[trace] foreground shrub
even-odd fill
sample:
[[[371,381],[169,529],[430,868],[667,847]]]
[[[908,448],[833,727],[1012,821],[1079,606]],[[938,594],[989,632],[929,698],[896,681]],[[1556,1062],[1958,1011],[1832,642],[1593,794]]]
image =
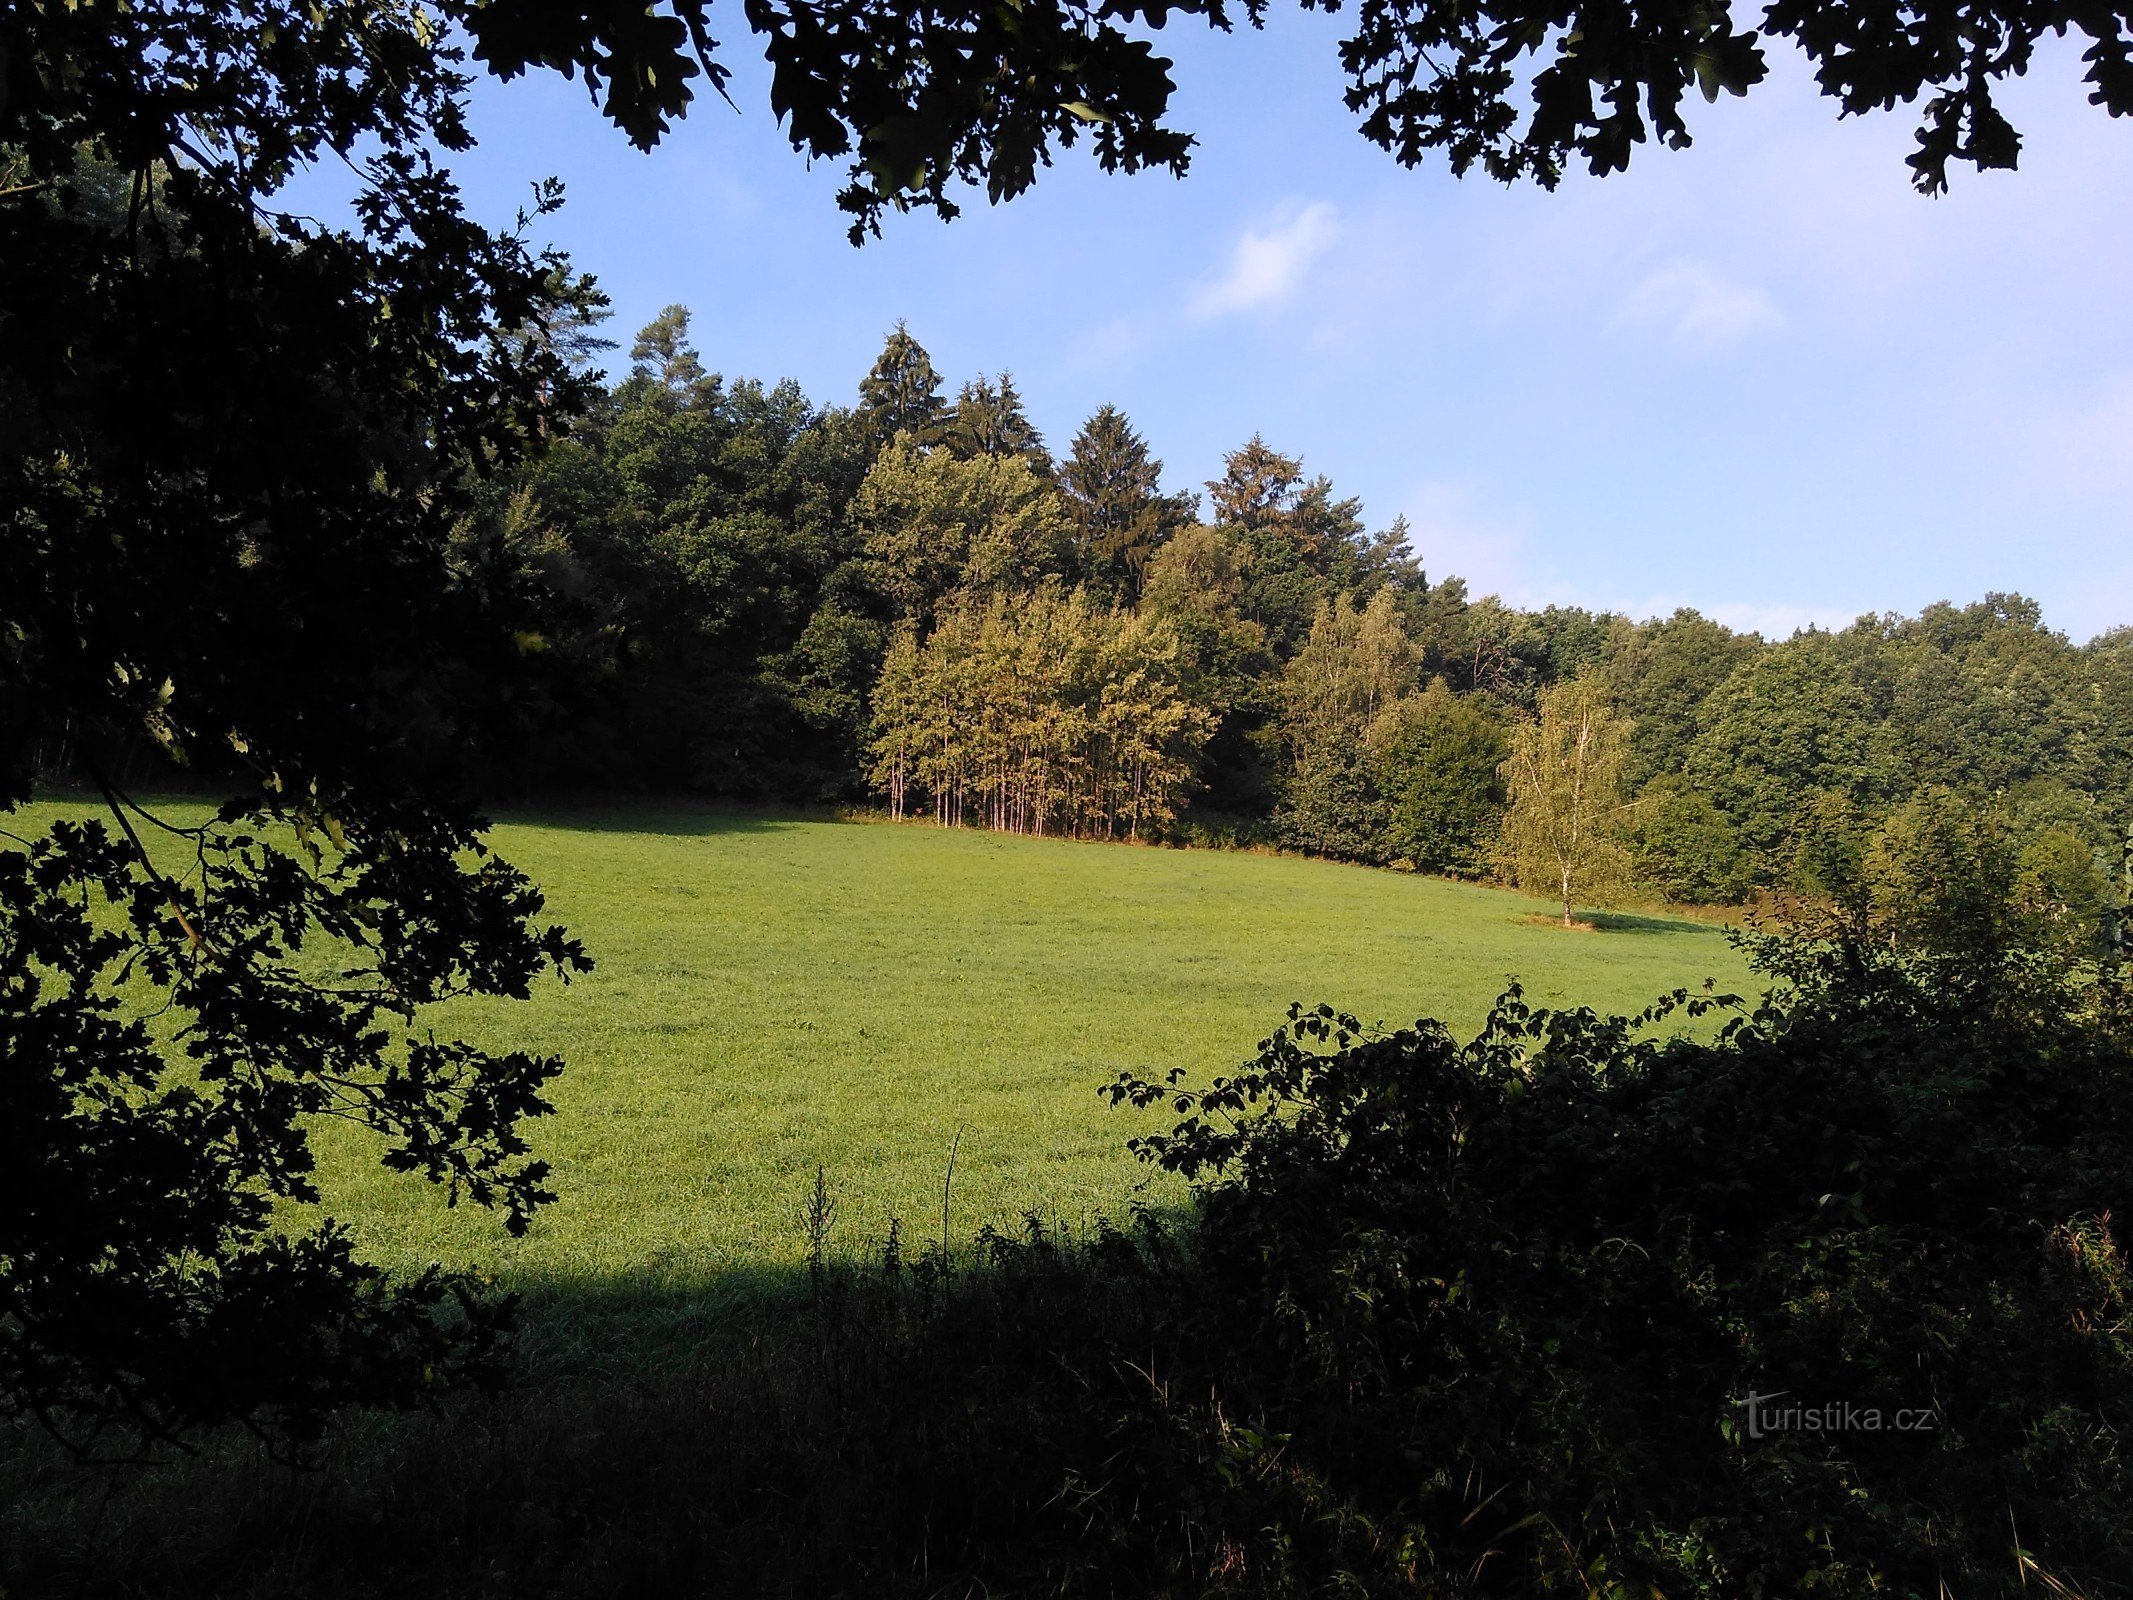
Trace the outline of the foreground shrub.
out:
[[[2121,1249],[2133,1175],[2127,1053],[2108,996],[2016,958],[1962,968],[1843,944],[1762,939],[1761,966],[1791,980],[1777,999],[1728,1021],[1715,1040],[1652,1037],[1649,1024],[1720,1003],[1678,994],[1638,1020],[1532,1009],[1514,988],[1470,1044],[1432,1023],[1378,1037],[1328,1010],[1297,1012],[1245,1070],[1202,1091],[1122,1077],[1115,1093],[1143,1104],[1171,1098],[1183,1121],[1139,1151],[1199,1185],[1192,1261],[1202,1318],[1188,1358],[1208,1376],[1199,1439],[1227,1447],[1226,1481],[1250,1485],[1256,1589],[1352,1580],[1371,1592],[1975,1594],[2052,1581],[2117,1593],[2133,1578],[2132,1486],[2118,1442],[2133,1419],[2133,1284]]]

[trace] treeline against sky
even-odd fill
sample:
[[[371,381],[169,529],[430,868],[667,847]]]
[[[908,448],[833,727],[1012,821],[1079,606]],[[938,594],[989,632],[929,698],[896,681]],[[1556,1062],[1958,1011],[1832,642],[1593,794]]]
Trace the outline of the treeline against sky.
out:
[[[2133,629],[2077,645],[2045,627],[2034,603],[2007,594],[1770,642],[1684,610],[1651,622],[1564,606],[1523,611],[1426,572],[1402,521],[1372,532],[1359,503],[1257,437],[1227,455],[1200,497],[1165,494],[1150,447],[1115,408],[1102,408],[1057,452],[1032,427],[1010,376],[974,378],[953,395],[907,330],[893,332],[851,406],[816,406],[792,383],[727,382],[704,369],[678,306],[644,329],[596,410],[524,474],[495,486],[490,524],[468,531],[470,559],[505,570],[522,619],[508,715],[470,738],[491,791],[674,789],[804,803],[869,801],[948,823],[1080,836],[1271,843],[1332,857],[1472,877],[1495,869],[1512,730],[1559,683],[1596,684],[1627,730],[1621,806],[1609,820],[1644,887],[1679,901],[1729,902],[1827,872],[1829,853],[1860,852],[1907,807],[1987,799],[2020,837],[2114,875],[2133,786]],[[571,335],[589,359],[599,344],[589,326]]]

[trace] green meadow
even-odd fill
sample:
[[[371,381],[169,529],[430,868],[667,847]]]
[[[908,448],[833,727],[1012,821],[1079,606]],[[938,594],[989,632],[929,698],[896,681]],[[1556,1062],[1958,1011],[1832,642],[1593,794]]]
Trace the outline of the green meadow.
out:
[[[872,1249],[897,1217],[913,1253],[940,1239],[945,1189],[952,1242],[1030,1211],[1072,1225],[1172,1197],[1124,1148],[1148,1117],[1111,1107],[1098,1091],[1122,1068],[1218,1073],[1246,1058],[1298,1000],[1396,1026],[1427,1014],[1470,1032],[1514,975],[1537,1001],[1636,1009],[1665,989],[1710,979],[1743,993],[1746,969],[1717,929],[1661,915],[1603,917],[1596,933],[1548,926],[1543,905],[1494,889],[1292,857],[1058,841],[911,825],[779,819],[649,809],[506,819],[497,846],[545,888],[553,915],[587,943],[597,970],[568,986],[549,980],[529,1003],[464,1003],[431,1020],[487,1043],[558,1053],[569,1065],[551,1093],[557,1113],[528,1127],[560,1196],[516,1242],[479,1208],[448,1209],[423,1180],[383,1170],[363,1134],[336,1124],[321,1133],[325,1202],[384,1264],[475,1263],[536,1294],[682,1291],[782,1274],[805,1259],[803,1207],[818,1167],[837,1205],[832,1249]]]
[[[1057,841],[923,827],[709,816],[677,811],[505,822],[497,844],[547,890],[553,912],[587,943],[598,965],[588,979],[545,986],[531,1004],[472,1006],[453,1020],[485,1040],[562,1053],[570,1063],[534,1136],[561,1197],[516,1244],[481,1213],[447,1213],[424,1184],[383,1172],[344,1141],[329,1166],[331,1198],[384,1260],[476,1260],[531,1280],[709,1275],[795,1264],[806,1250],[801,1207],[819,1166],[838,1205],[835,1241],[859,1249],[899,1217],[914,1248],[939,1237],[945,1187],[951,1239],[1031,1210],[1072,1223],[1124,1212],[1147,1176],[1124,1148],[1142,1122],[1098,1095],[1120,1067],[1218,1072],[1247,1057],[1297,1000],[1396,1025],[1430,1014],[1470,1031],[1514,974],[1540,1000],[1635,1009],[1666,988],[1712,977],[1739,991],[1747,973],[1717,930],[1664,918],[1621,918],[1603,932],[1570,932],[1529,921],[1546,908],[1502,891],[1304,859]]]

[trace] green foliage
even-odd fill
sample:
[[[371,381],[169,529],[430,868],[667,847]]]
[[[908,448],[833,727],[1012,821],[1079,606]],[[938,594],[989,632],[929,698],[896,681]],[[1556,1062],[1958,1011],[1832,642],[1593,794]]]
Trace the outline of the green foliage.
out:
[[[521,1226],[547,1193],[518,1131],[557,1063],[516,1049],[486,1051],[434,1031],[426,1008],[450,995],[524,996],[537,974],[587,965],[524,878],[486,853],[480,820],[438,798],[469,731],[497,719],[520,647],[516,598],[467,531],[487,507],[491,483],[552,437],[590,396],[573,347],[597,301],[561,260],[471,222],[435,158],[467,147],[463,79],[424,10],[99,4],[13,11],[0,26],[0,145],[14,161],[0,271],[0,808],[15,811],[52,766],[81,775],[104,799],[104,823],[8,833],[0,855],[0,1162],[0,1407],[115,1452],[229,1418],[300,1436],[343,1399],[406,1405],[484,1367],[497,1316],[471,1278],[437,1272],[387,1284],[327,1222],[281,1230],[276,1207],[309,1194],[312,1130],[328,1114],[374,1129],[391,1168],[424,1174]],[[232,799],[162,861],[139,835],[169,836],[119,791],[126,772],[170,763]],[[278,207],[277,195],[301,166],[346,159],[364,179],[352,231],[333,231]]]
[[[696,350],[688,341],[690,314],[687,307],[677,304],[666,307],[653,321],[640,330],[629,352],[634,376],[647,381],[675,399],[687,397],[708,381],[715,391],[716,379],[707,376]]]
[[[2133,1419],[2132,1285],[2118,1223],[2128,1175],[2127,1044],[2115,995],[2000,944],[1907,957],[1876,943],[1751,939],[1761,966],[1788,986],[1710,1039],[1651,1037],[1651,1025],[1727,1001],[1676,994],[1637,1018],[1533,1008],[1514,989],[1469,1043],[1433,1023],[1381,1034],[1331,1010],[1296,1011],[1251,1064],[1203,1089],[1125,1073],[1113,1093],[1183,1114],[1174,1132],[1136,1142],[1142,1156],[1197,1183],[1185,1301],[1194,1313],[1163,1361],[1171,1402],[1133,1441],[1150,1456],[1133,1494],[1198,1507],[1200,1539],[1228,1552],[1217,1587],[1251,1594],[1335,1583],[1367,1593],[1452,1592],[1486,1566],[1494,1593],[2115,1593],[2133,1569],[2121,1507],[2132,1486],[2117,1441]]]
[[[1668,619],[1644,624],[1610,651],[1606,668],[1615,701],[1633,721],[1627,781],[1639,788],[1660,774],[1679,772],[1685,753],[1703,731],[1713,692],[1745,661],[1757,653],[1757,640],[1739,635],[1684,608]]]
[[[1293,752],[1300,755],[1316,746],[1336,745],[1359,752],[1373,726],[1413,685],[1420,653],[1406,633],[1393,592],[1383,588],[1360,609],[1346,593],[1320,607],[1308,635],[1283,670],[1281,732]]]
[[[1706,905],[1738,903],[1749,894],[1752,884],[1747,861],[1731,822],[1708,796],[1688,785],[1679,775],[1667,774],[1646,785],[1629,820],[1630,845],[1636,877],[1674,902]]]
[[[1457,687],[1492,695],[1507,704],[1531,711],[1544,688],[1596,666],[1617,643],[1616,618],[1553,605],[1539,612],[1517,611],[1493,595],[1469,603],[1460,580],[1446,580],[1425,600],[1419,626],[1429,671],[1446,676]]]
[[[1283,840],[1313,853],[1360,860],[1384,859],[1379,845],[1388,822],[1370,758],[1372,733],[1413,684],[1419,653],[1403,627],[1393,591],[1383,588],[1360,610],[1345,593],[1319,608],[1309,633],[1283,670],[1276,728],[1285,758],[1282,798],[1274,820]]]
[[[1370,756],[1387,809],[1382,848],[1391,860],[1407,862],[1414,870],[1463,877],[1479,877],[1488,870],[1505,800],[1499,769],[1509,754],[1507,721],[1486,697],[1457,695],[1438,677],[1423,692],[1397,700],[1374,724],[1370,734]]]
[[[1278,454],[1257,437],[1225,458],[1224,476],[1207,484],[1214,532],[1181,549],[1167,572],[1149,571],[1150,603],[1175,608],[1197,590],[1193,609],[1204,617],[1227,614],[1218,629],[1240,644],[1239,624],[1250,627],[1276,665],[1300,651],[1327,606],[1354,608],[1386,590],[1413,597],[1425,586],[1401,521],[1375,537],[1364,532],[1359,501],[1336,499],[1326,478],[1304,481],[1300,461]],[[1226,714],[1211,743],[1206,795],[1212,811],[1274,812],[1273,833],[1306,848],[1356,859],[1377,859],[1368,842],[1382,830],[1359,747],[1314,743],[1307,752],[1297,743],[1296,684],[1269,681],[1229,697]],[[1174,535],[1163,556],[1188,538]],[[1349,814],[1352,802],[1370,814]]]
[[[1192,641],[1195,666],[1202,681],[1227,686],[1226,702],[1241,697],[1253,681],[1266,675],[1271,664],[1264,629],[1243,615],[1246,559],[1236,540],[1217,529],[1198,525],[1182,530],[1158,549],[1149,567],[1143,608],[1176,624]]]
[[[1795,847],[1795,837],[1810,797],[1819,792],[1847,796],[1854,804],[1878,805],[1896,788],[1901,767],[1893,730],[1886,721],[1887,682],[1877,641],[1858,632],[1836,635],[1810,631],[1752,657],[1721,684],[1703,711],[1704,727],[1685,757],[1684,772],[1727,815],[1766,882],[1782,872]]]
[[[1551,189],[1572,159],[1599,175],[1622,169],[1646,139],[1679,149],[1691,142],[1682,104],[1692,85],[1708,100],[1745,93],[1765,78],[1765,45],[1782,40],[1806,53],[1823,91],[1849,115],[1925,100],[1915,151],[1908,159],[1917,188],[1943,191],[1951,160],[1986,168],[2014,167],[2021,141],[1994,101],[1997,84],[2026,69],[2043,31],[2074,27],[2093,43],[2085,56],[2092,100],[2120,116],[2133,112],[2126,25],[2121,16],[1992,8],[1961,21],[1956,8],[1924,0],[1889,13],[1877,27],[1847,6],[1779,5],[1749,20],[1687,7],[1606,31],[1591,13],[1546,13],[1504,0],[1476,12],[1417,0],[1399,0],[1363,12],[1341,51],[1353,81],[1346,103],[1364,114],[1363,132],[1413,166],[1431,149],[1444,149],[1456,174],[1478,168],[1505,182],[1528,177]]]
[[[1875,821],[1838,802],[1819,805],[1804,843],[1798,885],[1812,909],[1799,914],[1931,962],[1949,950],[1960,956],[1939,981],[1957,994],[2016,956],[2067,984],[2077,970],[2108,955],[2123,900],[2105,844],[2071,791],[2034,790],[2019,803],[1988,801],[1941,786],[1927,786]]]
[[[1622,796],[1621,775],[1627,756],[1628,727],[1613,710],[1596,675],[1563,682],[1541,696],[1537,717],[1514,726],[1501,772],[1509,802],[1504,816],[1501,847],[1507,871],[1523,889],[1560,902],[1563,926],[1570,927],[1575,899],[1601,900],[1624,883],[1628,869],[1622,841],[1629,805]]]
[[[949,411],[940,393],[941,380],[928,354],[900,320],[887,338],[883,350],[860,385],[860,416],[876,444],[885,444],[902,434],[921,447],[939,442]]]
[[[1077,523],[1074,570],[1082,582],[1099,594],[1124,603],[1139,602],[1150,563],[1165,540],[1194,523],[1194,506],[1187,496],[1163,496],[1160,486],[1161,462],[1153,457],[1146,442],[1117,409],[1106,404],[1084,423],[1059,471],[1059,482]]]
[[[1312,746],[1283,763],[1278,782],[1280,798],[1273,817],[1275,836],[1283,846],[1326,858],[1379,864],[1387,860],[1385,841],[1389,822],[1388,808],[1364,751],[1354,747]]]
[[[1160,835],[1172,821],[1213,717],[1189,698],[1181,678],[1178,637],[1162,619],[1097,608],[1080,589],[1065,595],[1055,585],[1013,599],[997,594],[982,606],[968,600],[946,612],[921,648],[909,627],[897,631],[874,696],[871,776],[900,818],[919,792],[928,796],[943,826],[975,822],[996,830],[1135,838]]]
[[[1182,529],[1158,548],[1147,569],[1142,609],[1169,622],[1180,638],[1183,679],[1196,700],[1216,715],[1193,807],[1193,827],[1206,829],[1209,816],[1228,819],[1215,825],[1226,843],[1259,836],[1276,800],[1264,734],[1275,711],[1274,662],[1264,627],[1244,614],[1246,554],[1235,537],[1221,530],[1195,525]]]
[[[1757,882],[1781,884],[1803,848],[1802,830],[1840,795],[1866,826],[1926,786],[1941,785],[1983,795],[2054,779],[2092,794],[2112,789],[2107,678],[2108,649],[2080,650],[2042,627],[2035,605],[2017,596],[1993,595],[1969,608],[1937,605],[1908,620],[1867,618],[1840,634],[1813,632],[1745,656],[1689,719],[1662,705],[1672,737],[1689,736],[1680,766],[1693,786],[1709,795],[1738,833]],[[1707,680],[1719,657],[1735,650],[1707,636],[1683,665]],[[1650,673],[1660,674],[1665,641],[1653,640]],[[1645,756],[1646,765],[1664,759],[1656,747]]]
[[[885,624],[845,607],[833,598],[815,612],[790,650],[766,663],[763,678],[806,730],[820,755],[815,769],[820,775],[814,798],[834,799],[845,789],[848,774],[858,769],[860,744],[869,719],[868,691],[880,672],[888,635]]]
[[[2093,738],[2094,776],[2087,787],[2106,796],[2122,816],[2133,803],[2133,626],[2117,628],[2098,637],[2082,652],[2089,696],[2097,711]]]
[[[110,795],[118,830],[64,822],[0,857],[0,1054],[47,1070],[8,1073],[0,1101],[0,1413],[29,1413],[82,1450],[125,1452],[237,1417],[275,1438],[310,1438],[330,1408],[353,1401],[402,1405],[446,1379],[487,1379],[503,1306],[485,1301],[477,1277],[431,1268],[396,1283],[354,1257],[351,1235],[330,1219],[305,1229],[276,1226],[278,1204],[317,1201],[310,1123],[334,1115],[376,1130],[386,1168],[423,1174],[459,1198],[502,1209],[514,1235],[552,1194],[517,1125],[550,1109],[540,1092],[561,1066],[556,1057],[439,1039],[417,1014],[454,995],[524,995],[541,970],[585,971],[583,948],[556,929],[530,930],[544,902],[523,876],[491,857],[467,822],[406,812],[369,815],[354,795],[290,805],[230,803],[213,820],[180,831],[187,869],[168,876],[141,844],[128,801]]]
[[[1002,372],[997,384],[982,376],[965,384],[941,431],[944,444],[960,456],[1020,456],[1038,473],[1049,476],[1053,466],[1040,434],[1028,418],[1010,374]]]
[[[1940,782],[1978,798],[2058,784],[2085,819],[2072,825],[2108,856],[2097,817],[2133,789],[2133,678],[2111,638],[2082,649],[2044,628],[2033,603],[2008,594],[1767,644],[1687,611],[1644,624],[1568,606],[1526,611],[1423,575],[1400,524],[1366,537],[1359,508],[1257,438],[1227,458],[1203,525],[1187,498],[1165,496],[1148,445],[1112,407],[1091,417],[1053,478],[1010,380],[974,379],[948,409],[929,358],[899,329],[855,413],[814,410],[791,385],[732,384],[701,371],[675,307],[644,333],[641,367],[528,475],[494,495],[471,548],[511,558],[524,644],[511,714],[476,738],[477,766],[519,782],[646,783],[812,800],[857,798],[869,780],[860,751],[884,648],[899,621],[923,638],[956,598],[1027,594],[1054,581],[1172,628],[1181,692],[1213,719],[1165,837],[1273,844],[1344,859],[1466,874],[1481,871],[1504,800],[1471,757],[1501,712],[1531,712],[1564,681],[1592,677],[1631,722],[1620,796],[1636,887],[1679,901],[1738,903],[1769,892],[1831,893],[1840,813],[1854,849],[1920,786]],[[1346,711],[1338,634],[1368,614],[1376,637],[1396,641],[1361,716]],[[1439,678],[1462,709],[1455,777],[1404,705]],[[696,363],[672,385],[652,374],[668,358]],[[883,440],[878,432],[893,411],[921,430]]]
[[[851,505],[850,517],[874,583],[900,616],[926,629],[951,595],[990,596],[1028,591],[1062,570],[1071,523],[1055,486],[1025,459],[1016,455],[960,457],[947,450],[926,450],[910,434],[899,434],[881,451]]]
[[[1277,453],[1256,437],[1225,457],[1223,477],[1206,483],[1213,522],[1234,536],[1244,556],[1244,612],[1264,628],[1278,655],[1285,657],[1301,643],[1320,606],[1345,590],[1366,599],[1385,583],[1420,588],[1422,576],[1409,551],[1404,521],[1377,536],[1365,533],[1358,499],[1335,499],[1329,478],[1303,479],[1301,461]]]
[[[621,383],[579,431],[524,473],[502,518],[497,541],[511,558],[538,648],[520,668],[518,714],[481,743],[475,765],[521,786],[683,784],[735,792],[847,793],[854,783],[858,732],[884,632],[878,599],[857,572],[858,545],[846,517],[870,457],[862,427],[849,413],[816,410],[791,382],[771,387],[707,375],[685,342],[686,315],[672,307],[640,337],[643,370]],[[653,362],[681,362],[675,384],[652,376]]]

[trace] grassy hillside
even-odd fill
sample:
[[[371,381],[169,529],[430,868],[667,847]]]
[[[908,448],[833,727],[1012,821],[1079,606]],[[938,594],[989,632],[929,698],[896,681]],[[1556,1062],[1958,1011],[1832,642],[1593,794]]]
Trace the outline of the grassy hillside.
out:
[[[1712,976],[1737,989],[1746,975],[1717,932],[1689,924],[1630,918],[1597,935],[1533,925],[1534,904],[1496,891],[1305,860],[1069,843],[920,828],[709,817],[676,812],[506,823],[500,846],[549,890],[553,908],[594,951],[598,971],[567,990],[551,985],[533,1005],[470,1008],[475,1031],[568,1055],[556,1115],[536,1133],[564,1198],[515,1246],[484,1217],[444,1213],[422,1186],[341,1156],[332,1187],[385,1257],[472,1257],[547,1279],[639,1271],[686,1276],[794,1262],[805,1247],[799,1208],[818,1163],[839,1200],[838,1236],[849,1244],[880,1235],[894,1214],[918,1240],[938,1237],[945,1166],[958,1134],[952,1233],[1034,1207],[1071,1219],[1122,1209],[1143,1176],[1122,1148],[1136,1124],[1095,1092],[1122,1065],[1220,1070],[1245,1056],[1297,999],[1396,1023],[1432,1013],[1468,1030],[1512,973],[1545,999],[1635,1008],[1663,988]]]
[[[1633,1009],[1678,983],[1745,986],[1745,971],[1716,930],[1667,919],[1617,917],[1600,933],[1566,932],[1533,920],[1545,907],[1498,891],[1308,860],[1037,840],[921,827],[755,819],[670,810],[515,819],[498,827],[498,845],[547,889],[553,912],[590,946],[598,970],[567,989],[551,982],[531,1004],[475,1003],[439,1020],[477,1036],[566,1055],[555,1115],[531,1128],[562,1198],[516,1243],[485,1212],[446,1210],[425,1183],[379,1169],[358,1134],[336,1126],[324,1135],[328,1201],[383,1262],[476,1261],[533,1290],[688,1289],[787,1269],[803,1257],[802,1203],[819,1163],[839,1204],[835,1242],[856,1250],[900,1217],[914,1248],[940,1236],[943,1177],[958,1136],[951,1236],[1034,1209],[1070,1222],[1123,1211],[1145,1176],[1122,1147],[1140,1123],[1097,1095],[1120,1066],[1217,1071],[1242,1059],[1298,999],[1397,1024],[1428,1013],[1468,1031],[1514,973],[1538,999]]]

